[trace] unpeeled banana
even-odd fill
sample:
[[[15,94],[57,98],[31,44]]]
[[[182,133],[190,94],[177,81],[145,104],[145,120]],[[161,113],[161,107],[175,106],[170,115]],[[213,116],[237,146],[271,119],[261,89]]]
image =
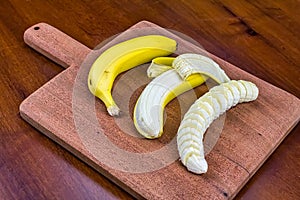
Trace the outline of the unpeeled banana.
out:
[[[179,127],[177,134],[177,145],[181,161],[187,168],[191,172],[198,174],[207,173],[208,165],[204,157],[203,136],[212,121],[218,117],[230,108],[238,103],[246,102],[255,100],[258,97],[259,91],[256,85],[250,82],[241,80],[237,81],[233,80],[232,81],[216,86],[211,89],[197,100],[194,103],[189,109],[185,115]]]
[[[116,104],[111,94],[111,90],[115,79],[119,74],[132,68],[147,62],[151,61],[154,57],[166,56],[172,53],[176,50],[176,41],[170,38],[164,36],[158,35],[148,35],[134,38],[120,43],[111,47],[102,53],[96,60],[93,64],[90,70],[88,77],[88,87],[92,94],[93,94],[103,101],[107,109],[108,113],[112,116],[119,115],[120,110]]]
[[[217,83],[222,83],[230,80],[223,70],[219,66],[219,65],[209,58],[198,54],[193,54],[189,53],[180,55],[174,59],[172,58],[156,58],[150,66],[147,72],[148,76],[155,77],[145,88],[139,98],[135,106],[134,113],[134,124],[139,133],[145,137],[153,139],[161,136],[163,132],[163,114],[164,108],[172,99],[189,90],[204,83],[207,77],[212,77]],[[173,67],[168,67],[171,63]]]

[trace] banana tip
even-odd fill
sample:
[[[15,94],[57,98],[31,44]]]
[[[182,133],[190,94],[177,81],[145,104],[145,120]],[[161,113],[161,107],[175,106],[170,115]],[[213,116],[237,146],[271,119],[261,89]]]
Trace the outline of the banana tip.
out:
[[[107,110],[109,114],[109,115],[114,116],[119,116],[120,112],[120,108],[119,110],[118,106],[114,105],[109,107],[108,106]]]
[[[192,156],[187,160],[187,164],[186,165],[189,171],[190,171],[196,174],[201,174],[206,173],[208,169],[208,165],[205,159],[204,158],[200,158],[194,155]]]

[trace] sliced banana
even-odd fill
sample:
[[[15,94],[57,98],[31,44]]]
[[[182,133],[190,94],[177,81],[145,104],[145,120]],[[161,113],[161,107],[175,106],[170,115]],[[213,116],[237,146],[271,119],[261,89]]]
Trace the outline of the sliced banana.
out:
[[[206,130],[214,119],[227,110],[236,105],[237,102],[246,102],[255,100],[258,96],[258,89],[255,84],[248,81],[238,80],[240,81],[230,81],[214,87],[207,93],[198,99],[190,108],[185,115],[179,127],[177,134],[177,144],[181,162],[187,167],[188,171],[198,174],[206,173],[208,168],[207,162],[204,157],[203,136]],[[219,103],[219,107],[215,106]]]

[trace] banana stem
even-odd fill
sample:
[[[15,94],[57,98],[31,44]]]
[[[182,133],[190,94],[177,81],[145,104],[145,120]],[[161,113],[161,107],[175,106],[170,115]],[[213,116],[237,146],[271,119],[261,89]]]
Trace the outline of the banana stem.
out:
[[[108,107],[107,106],[107,110],[109,114],[109,115],[114,116],[119,116],[120,112],[120,110],[118,106],[117,105],[113,105]]]

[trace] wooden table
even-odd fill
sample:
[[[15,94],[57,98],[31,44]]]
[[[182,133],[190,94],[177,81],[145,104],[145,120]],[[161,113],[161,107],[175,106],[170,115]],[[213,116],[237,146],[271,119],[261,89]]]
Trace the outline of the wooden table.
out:
[[[97,199],[101,197],[105,199],[133,199],[128,194],[33,128],[19,117],[19,105],[28,96],[64,69],[28,47],[23,41],[23,32],[30,26],[42,21],[46,22],[67,33],[82,43],[92,48],[107,38],[124,30],[139,21],[145,19],[153,22],[163,27],[172,29],[183,33],[191,37],[202,45],[208,51],[226,60],[260,78],[295,95],[300,99],[300,16],[298,12],[300,5],[299,1],[240,1],[236,2],[219,0],[186,2],[168,1],[137,1],[135,5],[119,1],[88,2],[74,1],[30,1],[13,0],[1,2],[0,7],[0,71],[0,89],[1,93],[0,104],[1,117],[0,124],[0,196],[5,199]],[[235,199],[295,199],[300,198],[300,146],[299,125],[297,125],[279,147],[241,191]]]

